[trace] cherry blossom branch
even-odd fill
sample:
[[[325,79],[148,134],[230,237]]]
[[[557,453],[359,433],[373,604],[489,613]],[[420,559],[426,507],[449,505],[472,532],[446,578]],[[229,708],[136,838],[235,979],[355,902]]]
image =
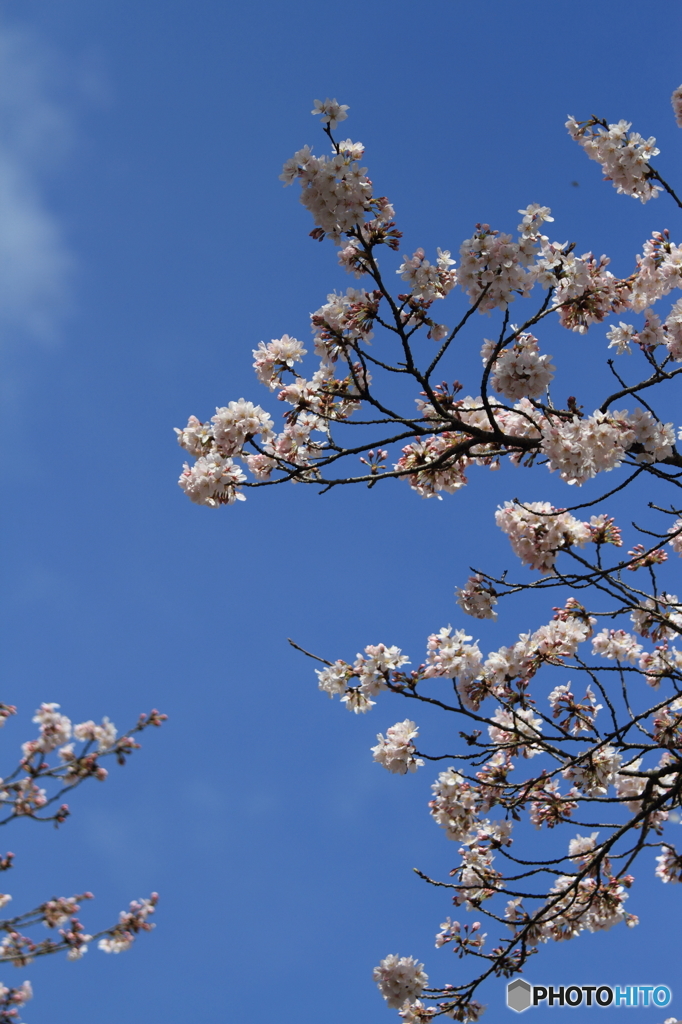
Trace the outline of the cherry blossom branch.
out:
[[[9,813],[0,818],[0,826],[21,817],[28,817],[36,821],[53,821],[57,827],[70,813],[68,805],[62,804],[53,815],[39,813],[54,804],[66,793],[75,789],[87,779],[94,778],[104,782],[108,772],[101,764],[102,760],[114,757],[119,765],[124,765],[128,756],[140,747],[133,737],[150,727],[159,727],[168,717],[154,709],[148,714],[141,714],[136,724],[118,739],[114,725],[105,718],[100,726],[91,721],[73,727],[69,719],[58,712],[58,704],[42,704],[33,720],[40,725],[39,738],[23,744],[23,757],[19,764],[0,784],[0,803],[10,808]],[[51,796],[38,784],[51,781],[63,784]],[[45,760],[46,756],[58,747],[59,764],[51,764]],[[69,741],[72,735],[82,745],[77,752],[74,743]]]
[[[581,522],[574,514],[627,491],[634,496],[645,473],[674,488],[682,485],[675,427],[657,414],[654,394],[682,371],[682,301],[660,315],[653,307],[682,284],[682,250],[665,231],[651,233],[629,277],[617,278],[608,268],[609,260],[549,239],[550,210],[535,203],[525,208],[515,237],[479,223],[459,248],[459,265],[441,248],[432,262],[419,247],[398,266],[403,291],[392,293],[383,254],[397,251],[401,237],[389,199],[375,196],[360,143],[335,141],[332,130],[347,117],[347,107],[329,99],[314,103],[332,147],[331,157],[300,149],[283,167],[284,184],[300,183],[302,203],[314,217],[313,237],[339,246],[339,265],[369,285],[332,294],[311,317],[317,368],[305,375],[297,369],[308,353],[300,341],[285,335],[253,350],[255,375],[286,407],[281,431],[265,409],[243,399],[218,408],[209,422],[192,417],[177,439],[195,463],[186,465],[178,483],[193,502],[215,508],[244,499],[244,490],[294,481],[330,488],[404,479],[420,497],[439,499],[464,487],[477,468],[496,468],[502,460],[556,473],[564,483],[578,488],[603,472],[621,472],[616,484],[597,498],[564,508],[516,499],[499,507],[494,519],[533,578],[517,581],[479,569],[456,591],[460,611],[477,619],[496,619],[498,599],[561,587],[564,600],[546,623],[485,654],[464,630],[445,627],[427,637],[425,660],[412,670],[400,647],[369,643],[353,662],[321,658],[290,640],[292,647],[318,662],[318,688],[358,715],[391,694],[450,713],[469,723],[451,753],[419,753],[417,723],[405,718],[378,735],[372,758],[395,775],[420,770],[426,761],[446,762],[433,785],[432,818],[459,850],[451,882],[425,881],[452,892],[454,904],[512,929],[512,935],[487,952],[479,923],[444,922],[435,942],[486,963],[475,979],[431,989],[422,966],[413,957],[386,956],[374,973],[388,1006],[398,1009],[406,1024],[423,1024],[439,1015],[475,1022],[483,1011],[473,997],[487,977],[516,975],[540,943],[637,921],[625,908],[633,865],[653,846],[661,850],[655,871],[662,882],[682,880],[682,858],[664,836],[669,814],[680,807],[682,788],[682,651],[673,646],[682,632],[682,602],[665,588],[669,553],[682,556],[682,514],[671,506],[674,521],[665,534],[633,523],[641,537],[627,555],[608,557],[608,545],[623,547],[622,531],[605,511]],[[628,385],[610,357],[605,363],[620,385],[589,414],[573,395],[562,405],[551,396],[556,367],[532,331],[550,317],[577,339],[614,316],[605,338],[618,357],[636,348],[642,369],[640,382]],[[596,117],[580,122],[570,117],[566,129],[618,191],[646,203],[664,190],[682,207],[676,194],[651,165],[656,141]],[[480,350],[482,370],[467,394],[458,379],[454,343],[471,331],[475,313],[500,316]],[[569,840],[550,856],[532,859],[513,827],[521,819]],[[444,325],[437,310],[454,307],[457,287],[468,305]],[[520,325],[511,323],[511,302],[521,304]],[[672,96],[682,126],[682,87]],[[556,681],[557,668],[585,685]],[[635,409],[615,409],[615,402],[633,397]],[[401,385],[413,381],[415,410]],[[643,314],[643,327],[617,319]],[[437,366],[446,378],[438,386],[430,383]],[[356,458],[369,472],[353,471]]]

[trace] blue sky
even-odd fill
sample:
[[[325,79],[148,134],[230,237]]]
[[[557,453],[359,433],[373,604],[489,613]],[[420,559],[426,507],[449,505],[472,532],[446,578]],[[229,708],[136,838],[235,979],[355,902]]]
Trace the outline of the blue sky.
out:
[[[410,870],[446,874],[456,853],[427,818],[431,768],[408,778],[390,776],[370,760],[375,735],[406,714],[387,701],[359,720],[317,693],[312,667],[286,645],[287,636],[329,657],[351,657],[368,642],[396,643],[419,662],[427,634],[447,623],[463,626],[452,592],[476,557],[494,571],[511,563],[505,539],[492,532],[493,509],[506,497],[568,499],[545,472],[480,476],[463,492],[440,502],[421,500],[403,485],[321,496],[297,486],[251,493],[248,502],[217,512],[190,506],[175,484],[183,460],[171,428],[240,396],[268,402],[251,369],[251,348],[286,332],[306,339],[309,315],[332,289],[348,285],[332,249],[310,241],[308,215],[277,179],[282,162],[305,143],[321,144],[311,100],[333,95],[351,107],[347,134],[364,142],[372,179],[394,202],[407,250],[458,247],[478,220],[513,231],[519,208],[536,201],[553,207],[555,236],[612,256],[616,272],[626,274],[651,229],[676,228],[676,211],[662,198],[644,207],[615,193],[564,132],[565,115],[624,117],[662,146],[656,165],[673,179],[681,161],[682,135],[670,115],[669,94],[682,80],[679,13],[672,3],[648,18],[635,3],[409,3],[397,0],[341,5],[109,0],[0,0],[0,207],[6,227],[0,245],[3,384],[3,700],[21,709],[3,733],[3,766],[9,770],[40,700],[58,701],[75,721],[107,714],[122,728],[155,705],[171,716],[124,769],[74,795],[72,819],[58,832],[23,822],[0,841],[18,857],[7,885],[18,907],[87,888],[97,893],[85,923],[106,925],[131,898],[161,892],[157,930],[119,958],[93,951],[79,964],[49,961],[0,975],[5,982],[31,977],[37,995],[25,1014],[31,1024],[118,1022],[238,1021],[389,1021],[370,971],[389,951],[419,956],[435,982],[461,977],[451,952],[433,949],[433,934],[451,909]],[[655,883],[644,865],[629,905],[643,924],[543,950],[528,974],[671,984],[681,932],[679,896]],[[589,405],[599,386],[590,369],[594,342],[555,332],[549,345],[569,386]],[[540,602],[476,629],[483,646],[498,646],[543,621],[547,606]],[[476,323],[460,380],[477,364],[482,326]],[[444,724],[421,715],[422,736],[444,742]],[[496,1021],[502,983],[484,993]]]

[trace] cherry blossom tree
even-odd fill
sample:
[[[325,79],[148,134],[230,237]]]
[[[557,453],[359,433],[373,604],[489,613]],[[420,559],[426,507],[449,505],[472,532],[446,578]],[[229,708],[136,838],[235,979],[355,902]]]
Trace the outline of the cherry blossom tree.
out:
[[[22,756],[16,768],[0,782],[0,826],[21,818],[61,825],[70,814],[69,806],[61,799],[89,778],[104,782],[108,773],[104,763],[112,758],[121,766],[139,746],[136,736],[151,726],[160,726],[167,717],[155,710],[140,716],[136,724],[120,737],[112,721],[105,717],[100,725],[90,721],[73,724],[56,703],[43,703],[32,720],[38,727],[38,736],[22,744]],[[130,903],[129,909],[120,913],[118,922],[88,935],[78,916],[82,902],[94,898],[91,892],[65,897],[52,897],[32,910],[18,913],[0,921],[0,963],[23,968],[39,957],[64,952],[68,960],[79,960],[87,951],[90,943],[97,942],[98,948],[107,953],[118,953],[130,948],[137,935],[154,927],[148,919],[155,911],[158,894]],[[19,986],[11,987],[0,982],[0,1024],[18,1024],[21,1008],[33,995],[29,980]],[[14,706],[0,704],[0,727],[17,712]],[[26,932],[39,925],[47,927],[49,938],[33,938]],[[14,854],[9,851],[0,861],[0,873],[13,867]],[[12,900],[11,895],[0,893],[0,908],[5,908]]]
[[[328,660],[315,652],[319,689],[357,715],[389,697],[440,709],[459,725],[451,751],[425,751],[411,716],[398,721],[377,737],[373,760],[398,775],[439,762],[429,811],[459,858],[448,880],[420,876],[477,919],[468,924],[447,917],[436,936],[436,946],[448,945],[474,965],[465,980],[432,987],[421,963],[409,956],[387,955],[373,972],[382,996],[405,1022],[426,1022],[439,1016],[474,1022],[484,1012],[476,993],[485,978],[517,975],[540,944],[638,922],[626,908],[635,860],[653,848],[660,883],[682,882],[682,857],[668,837],[666,822],[677,817],[682,794],[682,644],[682,603],[666,586],[671,560],[682,554],[682,460],[673,423],[657,412],[682,368],[682,299],[659,306],[682,282],[682,250],[664,229],[645,240],[629,277],[615,277],[605,256],[576,252],[574,243],[550,241],[551,209],[535,203],[523,208],[516,236],[479,224],[460,246],[458,262],[444,249],[401,257],[396,291],[389,284],[391,253],[402,246],[392,203],[376,193],[363,165],[363,144],[336,137],[349,108],[330,99],[314,102],[332,153],[318,156],[306,146],[285,163],[281,179],[301,187],[301,201],[314,219],[313,237],[337,245],[339,263],[358,284],[330,295],[311,318],[316,368],[304,374],[305,344],[286,334],[253,350],[256,377],[286,406],[281,430],[267,410],[241,397],[176,431],[180,445],[193,457],[178,481],[190,501],[213,508],[244,500],[248,490],[295,482],[331,488],[404,480],[420,497],[440,499],[461,489],[482,469],[497,469],[502,461],[556,474],[573,491],[602,473],[613,473],[611,486],[592,500],[556,507],[547,501],[503,500],[494,518],[524,567],[517,578],[478,566],[456,592],[462,614],[494,621],[501,600],[552,591],[546,621],[486,654],[463,628],[442,627],[427,637],[425,660],[414,669],[399,647],[372,642],[353,660]],[[619,193],[645,203],[657,198],[682,208],[682,201],[654,165],[656,141],[632,131],[630,123],[568,119],[567,131]],[[612,384],[592,413],[571,396],[564,405],[554,399],[556,367],[539,337],[550,318],[580,337],[607,320],[606,344],[594,340],[590,352],[603,351]],[[642,481],[668,486],[669,504],[650,503],[625,555],[622,530],[604,502],[627,489],[640,498]],[[456,349],[477,337],[478,316],[484,314],[487,334],[480,350],[482,372],[475,391],[450,378]],[[556,838],[554,857],[539,857],[513,826],[524,819]],[[682,128],[682,86],[672,96],[674,116]],[[406,381],[414,391],[405,407]]]

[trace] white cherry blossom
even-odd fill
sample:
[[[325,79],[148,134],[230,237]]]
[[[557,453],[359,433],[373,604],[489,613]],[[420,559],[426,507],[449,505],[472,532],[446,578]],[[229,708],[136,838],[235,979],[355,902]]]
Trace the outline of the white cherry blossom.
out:
[[[423,760],[414,756],[416,749],[412,741],[418,734],[418,728],[414,722],[406,719],[387,729],[386,738],[381,733],[377,736],[378,744],[372,748],[374,760],[383,765],[388,771],[398,774],[406,774],[408,770],[412,772],[424,764]]]
[[[623,630],[615,630],[606,628],[592,638],[592,649],[593,653],[610,660],[617,660],[623,662],[636,662],[642,651],[642,646],[636,641],[635,637]]]
[[[398,1009],[407,1001],[411,1001],[421,994],[428,983],[428,975],[423,971],[424,965],[412,957],[402,957],[392,954],[382,960],[378,966],[374,968],[373,976],[376,983],[389,1008]]]
[[[198,458],[192,468],[186,463],[178,483],[192,502],[215,508],[223,504],[230,504],[237,500],[244,501],[245,497],[238,489],[238,485],[247,479],[231,458],[224,458],[216,453]]]
[[[348,105],[339,104],[336,99],[331,99],[327,98],[325,101],[315,100],[313,110],[310,112],[315,115],[319,115],[322,122],[327,123],[331,129],[336,128],[338,123],[346,119],[347,115]]]
[[[640,199],[644,203],[657,196],[661,190],[659,186],[652,183],[649,176],[649,160],[660,152],[655,146],[656,140],[652,137],[646,140],[636,132],[629,132],[631,124],[624,120],[604,127],[593,122],[579,123],[572,117],[566,123],[569,133],[583,148],[589,157],[601,164],[606,179],[611,180],[618,192]]]
[[[464,586],[456,590],[458,604],[466,614],[479,619],[497,619],[497,614],[493,609],[498,600],[491,585],[486,582],[480,574],[471,575]]]
[[[538,339],[528,332],[522,332],[516,338],[513,344],[500,352],[493,361],[490,382],[495,390],[511,400],[517,400],[524,397],[538,398],[545,392],[554,376],[554,366],[549,355],[540,355]],[[496,342],[486,340],[480,352],[484,366],[488,365],[496,347]]]
[[[571,514],[555,508],[548,502],[536,502],[523,506],[507,501],[497,512],[495,517],[498,527],[509,536],[512,548],[523,563],[538,571],[547,572],[553,569],[557,554],[560,550],[574,545],[582,547],[590,538],[589,525],[574,518]]]

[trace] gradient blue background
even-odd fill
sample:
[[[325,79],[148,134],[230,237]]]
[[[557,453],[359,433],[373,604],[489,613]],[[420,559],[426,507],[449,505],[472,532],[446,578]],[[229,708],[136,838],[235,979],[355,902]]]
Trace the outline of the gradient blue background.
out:
[[[311,100],[332,95],[352,107],[344,135],[363,140],[372,179],[395,202],[406,253],[420,245],[456,249],[478,220],[514,231],[518,208],[536,200],[554,209],[553,236],[613,256],[615,273],[627,274],[649,231],[678,225],[679,213],[663,198],[644,206],[616,194],[564,132],[565,115],[627,118],[662,145],[656,164],[674,179],[682,149],[668,97],[682,79],[679,7],[669,3],[649,15],[636,3],[356,2],[340,4],[164,0],[0,0],[0,37],[6,56],[1,78],[0,180],[17,213],[3,255],[12,285],[0,293],[3,333],[3,693],[23,713],[2,732],[5,773],[32,729],[29,716],[40,701],[58,701],[74,721],[107,714],[122,728],[153,705],[171,717],[124,769],[74,795],[72,819],[60,830],[19,822],[0,841],[17,854],[17,867],[4,881],[18,908],[89,887],[98,897],[83,917],[89,928],[107,924],[129,900],[157,888],[162,896],[155,933],[118,958],[92,951],[76,965],[52,960],[0,974],[7,984],[31,977],[37,995],[25,1014],[31,1024],[162,1024],[250,1020],[252,1024],[397,1020],[375,991],[371,968],[390,951],[419,956],[435,983],[460,979],[464,969],[448,950],[433,950],[433,933],[452,908],[411,873],[413,865],[443,877],[457,858],[425,811],[434,769],[406,778],[391,776],[370,761],[375,734],[414,709],[383,699],[368,717],[352,716],[317,692],[311,664],[286,645],[287,636],[327,656],[350,658],[368,642],[397,643],[419,663],[427,634],[448,622],[473,629],[486,648],[512,642],[517,632],[545,622],[552,599],[505,609],[497,628],[463,619],[452,594],[473,562],[495,570],[514,565],[505,539],[492,530],[493,509],[504,498],[572,500],[545,470],[473,474],[472,487],[441,502],[421,500],[401,484],[321,496],[298,486],[251,493],[247,503],[217,512],[190,506],[175,484],[183,460],[171,428],[240,396],[269,403],[251,370],[251,348],[285,332],[308,339],[308,316],[332,289],[348,286],[332,247],[311,242],[309,217],[277,178],[282,162],[304,143],[322,144]],[[654,881],[651,853],[640,863],[629,909],[643,917],[639,926],[543,949],[526,974],[535,983],[675,983],[681,934],[679,892]],[[555,355],[565,383],[588,406],[603,389],[591,355],[604,356],[604,327],[583,338],[548,328],[542,340]],[[478,349],[489,324],[479,318],[453,371],[474,394]],[[452,726],[416,709],[426,749],[440,752]],[[499,980],[484,991],[491,1022],[510,1018]],[[637,1012],[652,1024],[682,1009],[682,983],[670,1009]],[[609,505],[631,519],[635,504]]]

